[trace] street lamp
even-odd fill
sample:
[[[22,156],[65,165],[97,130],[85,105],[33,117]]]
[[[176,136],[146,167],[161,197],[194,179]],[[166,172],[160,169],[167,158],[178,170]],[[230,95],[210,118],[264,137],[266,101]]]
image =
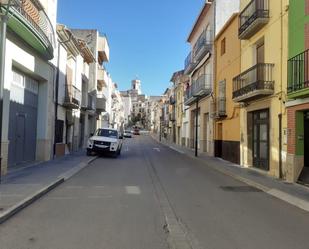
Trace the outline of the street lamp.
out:
[[[0,0],[0,10],[1,8],[0,17],[0,69],[0,182],[1,184],[2,168],[2,130],[3,108],[3,94],[4,90],[5,72],[5,59],[6,45],[6,41],[7,25],[9,17],[9,10],[12,5],[12,0]],[[5,11],[2,11],[2,7],[5,7]]]
[[[198,157],[198,115],[199,101],[199,97],[201,96],[197,95],[192,96],[196,98],[196,106],[195,121],[195,157]]]

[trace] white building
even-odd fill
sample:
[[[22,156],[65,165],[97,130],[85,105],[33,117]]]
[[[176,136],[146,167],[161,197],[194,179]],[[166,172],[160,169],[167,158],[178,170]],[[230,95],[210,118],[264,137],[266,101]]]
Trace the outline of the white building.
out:
[[[154,129],[155,117],[155,113],[154,111],[156,103],[162,99],[162,96],[150,96],[146,98],[145,105],[145,109],[146,119],[145,128],[150,131],[151,131]]]
[[[56,101],[57,105],[55,125],[56,156],[60,156],[84,147],[89,136],[95,129],[93,119],[92,117],[95,116],[94,96],[88,91],[89,87],[89,66],[96,61],[93,55],[85,42],[76,38],[68,28],[63,25],[58,24],[57,29],[58,41],[59,45],[58,56],[59,74],[57,75],[56,92]]]
[[[112,97],[111,116],[111,127],[119,130],[123,130],[124,126],[125,117],[124,112],[124,107],[121,95],[118,89],[117,84],[114,83],[113,85],[111,97]]]
[[[127,127],[131,118],[132,106],[132,100],[130,95],[126,92],[121,92],[121,96],[123,104],[124,110],[124,126]]]
[[[11,20],[8,24],[8,28],[5,51],[6,51],[4,82],[3,118],[2,141],[2,173],[5,174],[9,168],[34,161],[43,161],[51,159],[53,155],[54,116],[54,107],[53,103],[54,93],[54,85],[56,77],[56,70],[54,62],[54,54],[56,54],[56,41],[55,37],[57,4],[57,0],[47,0],[43,1],[35,0],[28,0],[26,1],[17,1],[21,6],[11,7],[9,11]]]
[[[76,37],[85,41],[91,50],[95,58],[96,62],[91,64],[89,70],[90,70],[89,77],[89,90],[95,94],[96,98],[96,104],[97,122],[96,127],[99,128],[104,127],[108,127],[110,118],[108,114],[110,113],[110,100],[109,96],[111,91],[111,79],[103,64],[109,62],[109,58],[110,54],[108,41],[106,36],[99,34],[98,30],[90,29],[72,29],[72,32]]]

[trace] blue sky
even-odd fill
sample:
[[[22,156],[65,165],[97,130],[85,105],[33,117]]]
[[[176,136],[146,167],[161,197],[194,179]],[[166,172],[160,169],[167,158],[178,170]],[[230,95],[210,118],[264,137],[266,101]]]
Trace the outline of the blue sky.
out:
[[[137,75],[142,80],[142,91],[148,95],[161,95],[169,85],[169,81],[173,72],[183,68],[185,58],[189,52],[189,48],[186,39],[199,12],[203,4],[204,0],[157,0],[153,1],[141,0],[90,0],[86,1],[76,0],[58,0],[58,22],[66,25],[72,28],[85,28],[98,29],[101,33],[106,33],[109,40],[110,48],[110,62],[106,67],[111,74],[113,79],[118,85],[120,90],[124,90],[130,88],[131,80]]]

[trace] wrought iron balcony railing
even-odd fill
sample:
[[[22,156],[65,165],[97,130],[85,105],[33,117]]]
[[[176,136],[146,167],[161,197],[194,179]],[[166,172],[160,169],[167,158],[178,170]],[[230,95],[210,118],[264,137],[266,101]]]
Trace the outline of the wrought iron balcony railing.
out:
[[[88,93],[87,109],[90,110],[95,110],[96,108],[96,102],[95,100],[96,98],[97,97],[92,94]]]
[[[170,104],[172,105],[176,104],[176,100],[175,96],[170,96],[169,101]]]
[[[211,37],[211,32],[206,30],[202,32],[194,46],[193,50],[194,54],[193,55],[196,62],[197,63],[199,62],[206,53],[211,51],[212,46]]]
[[[309,50],[307,50],[291,58],[288,62],[288,93],[290,98],[298,98],[305,97],[309,96]]]
[[[255,33],[263,26],[268,22],[269,18],[269,5],[268,0],[252,0],[244,9],[240,14],[239,17],[239,38],[242,39],[248,39]]]
[[[187,57],[186,56],[185,63],[185,71],[189,70],[188,69],[192,64],[192,53],[191,51]]]
[[[233,80],[233,97],[234,101],[239,102],[246,101],[261,97],[267,95],[273,94],[274,89],[273,70],[274,64],[263,63],[259,63],[237,76]]]
[[[188,74],[193,70],[196,65],[200,62],[207,53],[211,51],[212,47],[212,35],[211,31],[206,31],[206,30],[201,33],[201,34],[193,47],[192,51],[190,52],[185,61],[185,73]]]
[[[188,105],[195,101],[196,98],[198,97],[202,97],[206,96],[211,93],[212,87],[212,75],[208,74],[204,74],[200,76],[195,80],[193,80],[191,85],[186,89],[185,98],[185,104]]]
[[[226,98],[224,97],[218,97],[216,101],[216,116],[219,117],[225,117],[226,115]]]
[[[97,111],[101,112],[105,112],[106,110],[106,97],[103,93],[99,93],[98,95],[97,93],[96,100],[96,107]]]
[[[81,91],[74,86],[75,85],[70,84],[66,84],[65,87],[65,93],[64,106],[73,109],[77,109],[80,107],[81,101]]]
[[[169,121],[173,122],[176,121],[176,113],[174,109],[170,114],[169,112]]]
[[[49,49],[53,49],[55,42],[55,36],[53,27],[50,20],[45,11],[40,1],[36,0],[15,0],[11,2],[13,2],[13,7],[9,9],[14,17],[23,23],[27,23],[25,24],[28,25],[29,29],[35,31],[40,38],[44,44],[48,44]]]

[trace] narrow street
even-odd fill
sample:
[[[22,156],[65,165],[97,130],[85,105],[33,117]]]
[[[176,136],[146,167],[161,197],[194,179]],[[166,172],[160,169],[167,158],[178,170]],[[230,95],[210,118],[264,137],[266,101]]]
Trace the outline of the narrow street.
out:
[[[169,248],[218,249],[226,248],[233,249],[309,249],[308,234],[309,215],[304,211],[290,205],[207,167],[207,162],[203,163],[190,158],[154,141],[150,136],[138,136],[125,140],[121,156],[117,158],[100,157],[78,174],[37,201],[0,226],[0,249],[145,249],[165,249]]]

